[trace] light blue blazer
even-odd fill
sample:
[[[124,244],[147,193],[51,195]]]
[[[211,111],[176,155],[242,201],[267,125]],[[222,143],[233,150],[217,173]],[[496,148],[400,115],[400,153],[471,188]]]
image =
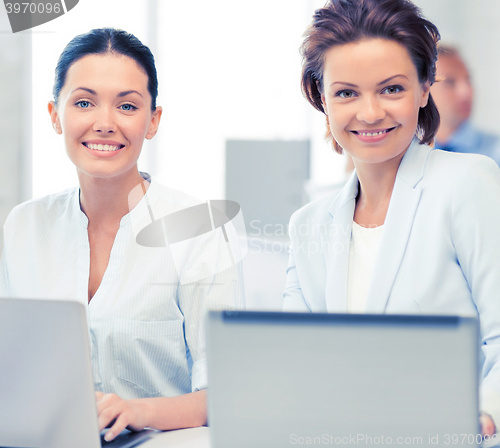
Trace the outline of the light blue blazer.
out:
[[[479,315],[485,361],[482,375],[500,395],[500,170],[493,160],[481,155],[448,153],[422,145],[415,139],[410,146],[400,164],[388,210],[367,298],[366,313],[408,313]],[[323,312],[346,312],[349,251],[354,210],[358,187],[358,176],[354,173],[340,193],[324,197],[305,206],[292,215],[289,228],[291,248],[284,302],[284,310]]]

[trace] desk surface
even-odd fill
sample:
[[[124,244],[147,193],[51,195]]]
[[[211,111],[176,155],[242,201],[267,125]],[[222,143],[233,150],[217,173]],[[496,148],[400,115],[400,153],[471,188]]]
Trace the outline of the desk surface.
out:
[[[199,427],[197,428],[185,429],[172,431],[162,432],[154,434],[152,438],[138,446],[142,448],[210,448],[209,437],[209,427]]]

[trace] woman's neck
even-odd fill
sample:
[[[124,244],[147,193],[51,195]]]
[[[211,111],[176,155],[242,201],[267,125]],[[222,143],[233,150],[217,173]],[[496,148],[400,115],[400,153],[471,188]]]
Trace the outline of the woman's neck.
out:
[[[403,155],[382,163],[375,164],[371,164],[355,161],[356,170],[359,181],[359,191],[356,200],[356,205],[354,217],[354,221],[358,224],[364,227],[377,227],[384,224],[398,170]]]
[[[138,194],[134,194],[132,201],[128,198],[133,189],[144,181],[136,167],[133,171],[117,176],[110,178],[101,178],[93,177],[81,172],[78,172],[80,187],[80,202],[82,211],[85,213],[89,221],[89,225],[97,222],[104,225],[111,224],[119,224],[121,218],[131,211],[137,204],[143,196],[150,183],[145,182]]]

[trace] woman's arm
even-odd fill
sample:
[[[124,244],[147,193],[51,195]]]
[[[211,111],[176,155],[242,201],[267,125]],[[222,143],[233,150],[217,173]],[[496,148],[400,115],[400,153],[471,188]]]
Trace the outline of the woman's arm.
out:
[[[312,311],[308,307],[302,292],[298,276],[296,264],[292,246],[290,246],[289,265],[288,263],[286,285],[284,293],[283,311],[297,311],[308,312]]]
[[[206,425],[207,419],[206,390],[173,397],[148,398],[125,400],[114,394],[105,394],[101,392],[96,392],[96,396],[99,426],[101,430],[112,424],[105,437],[107,441],[113,440],[118,435],[127,427],[134,430],[141,430],[147,427],[163,430],[186,428]]]
[[[10,297],[8,277],[7,271],[7,267],[5,249],[0,260],[0,297]]]
[[[500,172],[497,165],[489,158],[477,156],[476,160],[471,159],[465,173],[461,173],[465,180],[455,185],[452,203],[452,211],[451,234],[458,261],[468,283],[479,317],[481,337],[481,348],[485,358],[482,373],[483,377],[481,386],[480,407],[482,413],[481,422],[483,434],[495,434],[495,426],[500,423],[500,303],[498,299],[500,288],[500,256],[500,234],[498,230],[500,219]]]

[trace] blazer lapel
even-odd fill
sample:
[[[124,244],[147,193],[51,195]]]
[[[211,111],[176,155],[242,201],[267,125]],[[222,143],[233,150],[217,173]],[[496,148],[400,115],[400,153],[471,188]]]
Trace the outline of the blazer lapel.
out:
[[[408,243],[415,215],[421,196],[421,188],[419,184],[423,176],[426,162],[432,149],[424,145],[419,145],[417,140],[414,140],[407,151],[399,167],[385,222],[375,266],[367,298],[366,313],[384,313],[388,300]]]
[[[358,193],[358,179],[356,173],[354,172],[341,192],[332,203],[328,210],[331,218],[324,224],[324,231],[320,231],[321,247],[326,267],[326,275],[325,296],[327,312],[346,312],[347,306],[347,284],[348,272],[349,252],[352,228],[352,223],[355,206],[355,200]]]

